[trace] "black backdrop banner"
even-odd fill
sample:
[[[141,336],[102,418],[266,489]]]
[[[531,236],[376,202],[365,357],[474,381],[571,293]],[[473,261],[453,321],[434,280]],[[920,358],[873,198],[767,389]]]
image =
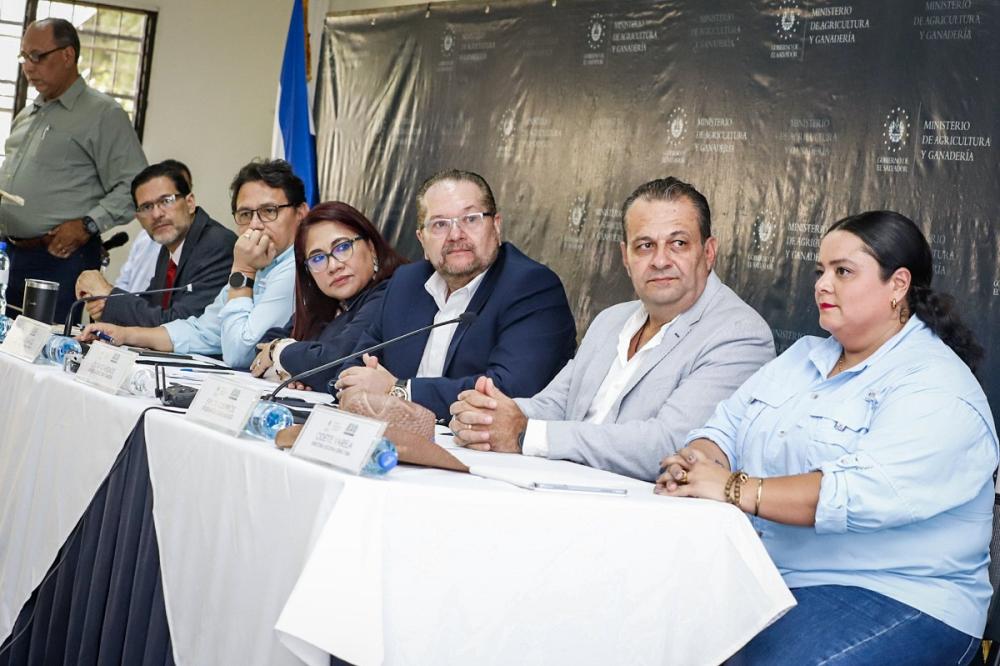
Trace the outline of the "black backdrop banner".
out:
[[[935,256],[935,288],[952,293],[988,354],[980,375],[997,415],[1000,404],[1000,273],[998,269],[1000,162],[992,141],[1000,136],[1000,0],[762,1],[678,0],[672,2],[519,0],[488,4],[447,3],[327,15],[316,100],[319,182],[324,198],[347,201],[367,212],[402,253],[417,258],[415,191],[424,178],[445,167],[480,172],[493,186],[504,221],[504,235],[533,257],[551,266],[564,280],[581,332],[600,309],[635,297],[620,260],[621,203],[638,184],[670,174],[692,183],[708,197],[720,250],[716,273],[767,318],[780,353],[801,335],[820,334],[813,297],[814,264],[822,231],[840,217],[870,209],[894,209],[916,220],[927,234]]]

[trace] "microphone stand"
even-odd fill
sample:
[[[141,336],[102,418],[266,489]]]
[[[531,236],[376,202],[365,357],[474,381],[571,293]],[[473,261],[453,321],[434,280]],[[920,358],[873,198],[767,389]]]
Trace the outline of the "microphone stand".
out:
[[[136,292],[120,292],[97,296],[89,296],[78,299],[72,304],[67,314],[64,326],[63,336],[71,336],[73,314],[77,307],[85,303],[100,300],[121,296],[139,296],[170,292],[182,291],[189,292],[193,291],[193,282],[183,286],[170,288],[148,290]]]
[[[330,369],[350,360],[381,349],[389,345],[440,326],[472,322],[476,317],[476,313],[466,312],[455,318],[420,328],[383,342],[345,356],[290,377],[279,384],[264,400],[272,401],[280,391],[294,381],[299,381]]]

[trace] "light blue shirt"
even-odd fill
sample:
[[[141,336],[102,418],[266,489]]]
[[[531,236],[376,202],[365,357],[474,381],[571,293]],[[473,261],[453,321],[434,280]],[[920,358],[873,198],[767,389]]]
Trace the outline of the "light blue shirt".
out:
[[[733,467],[763,478],[819,471],[823,473],[814,527],[795,527],[752,517],[753,523],[789,588],[831,584],[862,587],[905,603],[971,636],[982,636],[992,591],[988,575],[994,489],[992,474],[998,463],[997,432],[984,393],[967,366],[919,319],[912,316],[904,328],[862,363],[826,380],[843,348],[834,338],[805,337],[750,378],[732,397],[720,404],[706,426],[689,434],[688,441],[704,437],[722,447]],[[762,501],[767,504],[767,485],[765,481]]]
[[[225,363],[233,368],[248,368],[256,354],[256,344],[270,328],[285,326],[293,313],[295,272],[294,259],[294,247],[290,246],[270,264],[256,274],[252,298],[244,297],[228,300],[229,285],[224,287],[216,298],[200,316],[164,323],[173,344],[174,351],[181,353],[221,354]]]

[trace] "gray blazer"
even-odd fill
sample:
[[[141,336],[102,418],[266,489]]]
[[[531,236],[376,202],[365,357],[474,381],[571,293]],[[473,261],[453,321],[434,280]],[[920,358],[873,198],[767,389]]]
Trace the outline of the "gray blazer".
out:
[[[618,338],[627,320],[642,306],[638,300],[619,304],[602,311],[590,325],[576,355],[542,391],[531,398],[515,399],[527,418],[547,421],[548,458],[569,460],[648,481],[656,479],[661,459],[681,447],[688,432],[704,424],[718,403],[729,396],[761,366],[776,357],[771,330],[763,318],[711,273],[703,293],[691,308],[677,317],[667,330],[662,342],[647,356],[610,411],[604,423],[594,424],[583,420],[616,355]]]

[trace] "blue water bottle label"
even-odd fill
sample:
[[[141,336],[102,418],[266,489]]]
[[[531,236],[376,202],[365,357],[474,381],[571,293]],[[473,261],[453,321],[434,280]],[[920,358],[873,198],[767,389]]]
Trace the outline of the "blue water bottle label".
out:
[[[354,475],[360,474],[365,465],[369,461],[372,451],[381,438],[387,426],[386,422],[361,416],[323,405],[317,405],[313,410],[303,427],[291,450],[293,455],[331,466]]]

